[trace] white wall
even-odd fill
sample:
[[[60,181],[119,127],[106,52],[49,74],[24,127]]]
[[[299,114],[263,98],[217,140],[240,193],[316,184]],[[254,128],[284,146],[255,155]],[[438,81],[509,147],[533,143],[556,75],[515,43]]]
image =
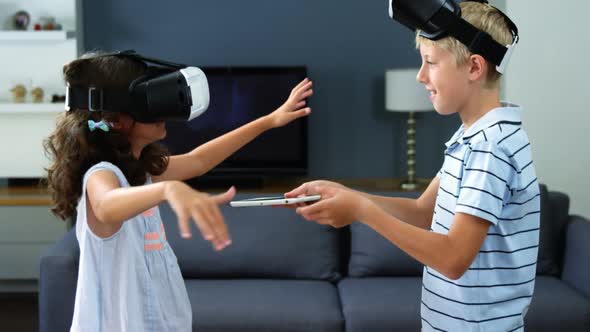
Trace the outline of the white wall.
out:
[[[584,0],[552,1],[524,0],[506,1],[507,13],[518,26],[521,39],[510,63],[505,81],[505,95],[507,99],[522,105],[524,109],[523,122],[533,146],[533,156],[539,180],[551,189],[565,192],[570,196],[572,213],[590,217],[590,192],[589,188],[590,154],[590,88],[588,81],[590,74],[590,46],[586,33],[590,1]]]

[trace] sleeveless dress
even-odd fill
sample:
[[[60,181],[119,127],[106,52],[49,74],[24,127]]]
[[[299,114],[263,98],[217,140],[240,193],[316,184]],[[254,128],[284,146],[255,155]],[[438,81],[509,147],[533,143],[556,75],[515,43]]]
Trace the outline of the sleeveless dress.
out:
[[[184,282],[176,257],[168,243],[158,207],[154,207],[124,222],[119,231],[108,238],[101,238],[94,234],[87,224],[86,193],[87,178],[93,173],[100,170],[109,170],[117,176],[121,187],[129,187],[130,185],[120,169],[111,163],[102,162],[90,168],[86,173],[83,180],[83,191],[77,207],[76,235],[79,243],[80,251],[79,268],[73,320],[71,328],[72,332],[84,331],[108,332],[129,331],[191,331],[192,321],[192,312]],[[151,183],[150,177],[145,184]]]

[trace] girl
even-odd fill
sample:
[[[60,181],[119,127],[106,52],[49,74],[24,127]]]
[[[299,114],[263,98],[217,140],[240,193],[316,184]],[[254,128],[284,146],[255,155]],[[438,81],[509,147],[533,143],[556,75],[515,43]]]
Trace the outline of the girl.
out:
[[[192,189],[181,181],[205,173],[266,130],[283,126],[310,113],[310,108],[305,106],[305,98],[312,95],[312,82],[306,79],[295,87],[286,102],[275,111],[211,141],[183,155],[170,156],[157,142],[166,136],[165,123],[136,123],[129,114],[79,109],[68,110],[58,121],[57,128],[43,144],[52,162],[48,169],[48,184],[54,203],[52,211],[63,219],[76,215],[76,234],[80,248],[80,259],[72,331],[191,331],[192,311],[176,258],[167,241],[157,205],[166,199],[177,216],[182,237],[191,238],[190,219],[194,222],[204,238],[217,250],[225,248],[231,241],[218,206],[231,200],[236,193],[233,187],[224,193],[212,196]],[[142,62],[128,57],[87,55],[64,66],[63,70],[65,81],[72,86],[85,86],[126,89],[131,81],[145,73],[146,65]]]

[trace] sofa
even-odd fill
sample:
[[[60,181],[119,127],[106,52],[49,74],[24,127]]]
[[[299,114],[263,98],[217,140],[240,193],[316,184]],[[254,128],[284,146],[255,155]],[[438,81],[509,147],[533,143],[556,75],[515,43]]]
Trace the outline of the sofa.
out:
[[[363,224],[355,223],[346,228],[336,229],[306,221],[289,209],[264,207],[256,208],[222,208],[234,244],[220,252],[215,252],[208,243],[196,236],[191,240],[182,240],[178,234],[175,216],[167,204],[162,204],[161,213],[166,225],[168,241],[176,253],[193,309],[193,331],[420,331],[420,306],[422,266]],[[567,194],[547,190],[546,186],[541,186],[541,221],[540,244],[534,298],[524,322],[527,331],[590,331],[590,222],[582,217],[568,215],[569,201]],[[79,248],[73,230],[45,253],[40,260],[39,313],[41,331],[68,331],[72,318],[77,276]],[[255,192],[237,196],[243,198],[260,195]],[[407,193],[403,195],[416,197],[417,193]]]

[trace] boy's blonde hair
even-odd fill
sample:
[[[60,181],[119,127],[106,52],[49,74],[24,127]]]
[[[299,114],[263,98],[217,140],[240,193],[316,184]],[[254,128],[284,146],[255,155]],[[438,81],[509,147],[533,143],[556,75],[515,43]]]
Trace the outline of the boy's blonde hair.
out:
[[[490,5],[473,1],[465,1],[460,4],[462,18],[477,28],[487,33],[496,41],[502,45],[508,45],[512,44],[513,36],[502,14],[497,9]],[[453,54],[457,65],[465,64],[473,53],[467,47],[455,38],[449,36],[436,41],[428,39],[419,35],[420,31],[418,31],[416,37],[416,47],[419,48],[421,44],[429,45],[433,44],[448,50]],[[494,87],[499,85],[501,74],[497,72],[494,65],[486,60],[488,64],[487,82],[489,86]]]

